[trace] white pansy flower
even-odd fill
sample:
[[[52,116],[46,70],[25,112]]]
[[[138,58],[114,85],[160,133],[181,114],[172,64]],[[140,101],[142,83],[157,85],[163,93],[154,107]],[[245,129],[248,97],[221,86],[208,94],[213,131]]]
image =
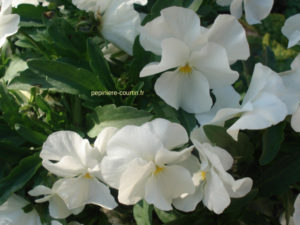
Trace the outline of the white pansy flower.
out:
[[[211,124],[223,126],[226,121],[239,116],[240,118],[227,129],[227,133],[231,135],[237,141],[239,131],[244,129],[253,130],[265,129],[282,121],[287,115],[292,113],[296,110],[298,103],[297,95],[286,87],[281,77],[269,68],[259,63],[255,65],[255,67],[250,86],[244,98],[242,103],[239,107],[231,108],[223,108],[219,110],[211,121],[209,123],[202,115],[196,116],[200,124]]]
[[[11,0],[0,0],[0,48],[1,48],[6,40],[6,38],[14,34],[18,31],[18,27],[20,20],[20,19],[19,15],[13,14],[11,14]]]
[[[193,173],[193,180],[196,187],[196,190],[194,194],[186,196],[183,198],[179,198],[174,201],[174,206],[178,209],[188,212],[194,210],[199,202],[202,201],[205,206],[210,210],[218,214],[222,213],[229,205],[231,201],[230,198],[239,198],[244,196],[251,191],[253,182],[251,178],[246,178],[235,180],[227,171],[232,167],[233,159],[229,153],[223,149],[212,145],[201,138],[201,133],[199,136],[199,129],[195,129],[190,136],[193,143],[198,151],[201,163],[201,165],[195,156],[192,156],[182,163]]]
[[[82,211],[84,207],[81,207],[77,209],[71,210],[70,211],[61,197],[60,197],[58,192],[60,184],[64,181],[60,180],[59,180],[53,185],[52,189],[49,188],[45,186],[41,185],[36,186],[36,187],[27,193],[32,196],[39,196],[43,195],[44,197],[37,200],[35,201],[38,203],[42,203],[48,201],[49,201],[49,210],[50,216],[56,219],[63,219],[67,217],[72,214],[77,215],[75,214],[79,214]]]
[[[159,73],[164,72],[155,84],[155,91],[166,103],[177,109],[180,107],[186,111],[192,113],[201,113],[209,110],[212,104],[212,100],[210,96],[210,89],[218,89],[229,85],[235,82],[238,78],[238,73],[230,68],[229,62],[232,63],[239,59],[246,59],[249,55],[249,47],[246,38],[245,31],[235,18],[229,15],[220,15],[209,29],[200,26],[200,20],[197,14],[192,10],[179,7],[170,7],[161,11],[161,16],[146,24],[141,30],[140,40],[143,47],[147,50],[162,56],[160,63],[151,63],[145,66],[141,72],[139,77],[143,77]],[[174,71],[163,72],[169,70],[175,68]]]
[[[248,44],[245,31],[241,24],[232,16],[228,15],[219,15],[214,22],[211,27],[207,28],[201,26],[199,17],[193,10],[174,6],[162,10],[160,16],[147,23],[145,26],[141,27],[140,41],[142,46],[148,51],[150,51],[157,55],[162,55],[162,40],[169,38],[175,38],[184,42],[191,50],[199,50],[209,42],[212,42],[221,46],[226,49],[227,57],[229,58],[230,64],[238,60],[246,60],[250,55],[249,45]]]
[[[298,102],[299,104],[300,102],[300,89],[299,91],[300,83],[300,53],[294,60],[291,65],[291,71],[289,71],[281,73],[282,77],[283,80],[287,88],[288,88],[295,92],[295,93],[298,97]],[[292,112],[291,126],[295,131],[300,132],[300,106],[298,103],[298,105],[297,109]]]
[[[89,1],[83,0],[72,0],[72,3],[80,9],[85,11],[94,12],[96,17],[100,20],[100,31],[104,38],[116,45],[121,49],[130,55],[132,55],[132,50],[133,44],[135,39],[138,34],[138,29],[140,25],[141,21],[139,13],[134,10],[133,3],[145,4],[148,2],[144,0],[130,0],[132,1],[124,0],[93,0]]]
[[[230,4],[230,10],[231,14],[237,18],[241,18],[243,11],[243,7],[244,5],[245,14],[247,22],[252,25],[252,24],[256,24],[260,23],[261,20],[267,17],[270,13],[272,9],[274,2],[274,0],[217,0],[217,3],[222,6],[229,6]]]
[[[102,162],[102,172],[106,182],[113,187],[119,190],[118,198],[120,202],[127,205],[131,205],[135,204],[143,198],[149,203],[162,210],[172,210],[172,200],[184,194],[194,193],[195,189],[191,176],[188,170],[176,164],[186,159],[190,154],[193,147],[187,148],[181,151],[174,151],[173,149],[187,143],[188,139],[187,133],[181,125],[170,122],[164,119],[156,119],[141,126],[126,126],[119,130],[109,141],[107,147],[107,153]]]
[[[90,144],[89,141],[80,137],[77,133],[70,131],[61,131],[51,134],[43,145],[43,146],[40,156],[43,160],[42,163],[44,167],[52,173],[56,175],[65,178],[61,180],[56,192],[65,203],[70,210],[76,209],[82,207],[87,204],[93,204],[101,206],[105,208],[111,209],[117,206],[117,205],[110,193],[109,188],[101,182],[102,178],[100,169],[102,157],[105,155],[105,143],[107,142],[106,138],[109,138],[114,131],[115,133],[115,128],[106,128],[101,132],[96,140],[94,149]]]
[[[42,225],[40,218],[36,210],[33,210],[27,213],[23,212],[23,207],[27,206],[30,203],[21,197],[14,194],[4,203],[4,204],[0,205],[0,224],[7,225],[17,225],[21,224],[32,225]]]
[[[296,15],[290,17],[286,20],[284,25],[282,28],[282,33],[289,39],[288,48],[290,48],[296,45],[299,45],[300,41],[300,14],[296,14]]]

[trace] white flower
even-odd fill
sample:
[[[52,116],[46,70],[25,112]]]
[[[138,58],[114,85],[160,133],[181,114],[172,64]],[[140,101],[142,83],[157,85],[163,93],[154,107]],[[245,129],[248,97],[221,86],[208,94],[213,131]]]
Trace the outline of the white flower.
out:
[[[106,138],[108,138],[115,132],[115,128],[105,128],[99,135],[95,143],[95,148],[92,148],[88,141],[88,140],[81,138],[77,133],[70,131],[61,131],[51,134],[46,141],[43,146],[40,156],[43,160],[42,163],[45,168],[55,175],[66,178],[61,180],[56,192],[66,204],[69,210],[80,208],[87,204],[95,204],[110,209],[116,207],[117,205],[110,193],[109,188],[101,182],[102,178],[100,169],[102,157],[105,155],[105,143],[107,142]]]
[[[252,24],[256,24],[260,23],[261,20],[267,17],[270,13],[274,3],[274,0],[217,0],[218,5],[227,6],[231,5],[230,6],[230,10],[231,14],[237,18],[241,18],[243,11],[243,6],[244,4],[244,8],[247,22],[252,25]]]
[[[190,113],[199,113],[207,111],[211,108],[212,102],[210,95],[210,89],[217,89],[234,83],[238,78],[238,73],[230,68],[229,62],[234,62],[239,59],[246,59],[249,55],[249,49],[244,30],[234,17],[227,15],[220,15],[209,30],[200,26],[200,20],[196,13],[192,10],[179,7],[171,7],[161,11],[161,16],[148,23],[142,28],[140,37],[141,43],[145,49],[162,56],[160,63],[151,63],[143,68],[139,76],[142,77],[152,75],[175,68],[173,71],[164,72],[156,82],[154,87],[157,94],[168,104],[177,109],[180,107]]]
[[[5,203],[0,206],[0,224],[7,225],[17,225],[21,224],[32,225],[42,225],[41,221],[39,216],[35,210],[29,211],[31,212],[25,213],[22,208],[26,206],[30,203],[24,199],[19,196],[13,194]]]
[[[20,19],[19,15],[13,14],[11,14],[11,0],[0,0],[0,44],[0,48],[1,48],[6,40],[6,38],[14,34],[18,31],[18,27],[20,20]]]
[[[284,25],[282,28],[282,33],[289,39],[288,48],[290,48],[296,45],[299,45],[300,37],[300,14],[296,14],[296,15],[290,17],[286,20]]]
[[[179,198],[174,201],[174,206],[179,209],[185,211],[193,211],[201,200],[205,206],[210,210],[218,214],[222,213],[230,204],[230,198],[239,198],[244,196],[250,192],[253,183],[251,178],[246,178],[235,180],[227,171],[232,167],[233,159],[229,153],[223,149],[204,142],[198,133],[199,129],[195,129],[191,135],[191,139],[199,153],[201,164],[200,164],[195,156],[192,156],[181,164],[185,165],[193,174],[193,180],[196,187],[196,190],[194,194],[186,196],[183,198]]]
[[[225,48],[228,57],[231,64],[238,60],[246,60],[250,55],[249,46],[247,40],[245,31],[241,25],[233,16],[227,15],[219,15],[210,28],[207,28],[200,26],[200,20],[198,15],[193,10],[174,6],[162,10],[161,15],[145,25],[146,26],[141,27],[140,41],[143,47],[148,51],[150,51],[157,55],[162,55],[162,40],[169,38],[175,38],[184,42],[190,49],[198,51],[209,42],[217,44],[221,47]]]
[[[259,63],[255,65],[255,67],[250,86],[244,98],[242,103],[239,107],[231,108],[221,108],[209,123],[206,119],[207,117],[200,116],[196,116],[200,124],[213,124],[223,126],[226,121],[235,117],[240,117],[237,121],[228,128],[227,132],[237,141],[239,131],[244,129],[255,130],[264,129],[280,122],[289,114],[293,113],[296,109],[298,105],[298,99],[296,93],[288,89],[280,76],[269,68]]]
[[[53,220],[52,222],[51,220],[51,225],[63,225],[58,221]],[[82,224],[81,224],[75,221],[71,221],[73,222],[68,223],[68,225],[84,225]]]
[[[298,97],[298,102],[299,104],[300,102],[300,92],[299,88],[300,84],[300,53],[294,60],[292,64],[291,65],[291,71],[289,71],[281,73],[283,81],[287,87],[288,88],[295,92],[295,93]],[[298,104],[298,108],[290,113],[293,113],[291,121],[291,125],[294,130],[298,132],[300,132],[300,105]]]
[[[84,207],[81,207],[77,209],[69,210],[64,201],[59,195],[59,191],[60,185],[63,181],[64,180],[59,180],[53,185],[52,189],[49,188],[45,186],[41,185],[36,186],[35,188],[28,192],[29,195],[34,196],[39,196],[44,195],[44,197],[35,201],[38,203],[42,203],[48,201],[49,201],[49,210],[50,216],[56,219],[63,219],[67,217],[72,214],[77,215],[75,214],[79,214],[82,211]]]
[[[72,0],[72,3],[80,9],[87,11],[94,12],[96,17],[96,18],[100,19],[100,31],[104,38],[116,45],[130,55],[132,55],[132,50],[133,44],[135,39],[138,34],[138,29],[141,22],[139,13],[134,10],[133,3],[138,3],[145,4],[148,2],[144,0],[130,0],[132,1],[124,0],[88,0],[90,1],[82,0]]]
[[[132,205],[144,198],[149,203],[162,210],[172,210],[172,200],[184,194],[193,193],[195,190],[192,180],[191,175],[188,170],[181,166],[178,166],[177,163],[186,159],[191,153],[193,146],[180,151],[171,150],[188,142],[188,136],[185,130],[181,125],[162,119],[156,119],[141,126],[126,126],[119,130],[109,141],[107,147],[107,153],[102,162],[102,172],[106,182],[113,187],[119,190],[118,200],[122,203],[128,205]]]

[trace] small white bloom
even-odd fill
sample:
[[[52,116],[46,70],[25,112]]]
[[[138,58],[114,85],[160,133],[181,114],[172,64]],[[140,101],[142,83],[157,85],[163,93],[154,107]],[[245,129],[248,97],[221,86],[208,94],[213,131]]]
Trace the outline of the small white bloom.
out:
[[[255,67],[250,86],[240,106],[235,108],[223,108],[218,111],[214,117],[214,119],[209,122],[201,115],[196,117],[201,124],[213,124],[223,126],[226,121],[235,117],[240,117],[232,126],[227,129],[227,132],[237,141],[239,130],[247,129],[252,130],[264,129],[280,122],[289,114],[294,113],[298,105],[298,98],[295,92],[287,88],[280,76],[269,68],[259,63]]]
[[[253,183],[251,178],[246,178],[235,180],[227,171],[232,167],[233,159],[229,153],[223,149],[205,142],[198,133],[199,129],[195,129],[191,135],[191,139],[199,153],[201,165],[195,156],[190,156],[190,158],[181,163],[184,165],[193,173],[193,180],[196,187],[195,193],[175,200],[173,205],[177,208],[184,211],[193,211],[197,205],[201,200],[209,210],[213,211],[217,214],[221,214],[230,204],[230,198],[239,198],[244,196],[250,192]]]
[[[191,153],[193,146],[180,151],[173,151],[171,150],[188,142],[188,136],[185,130],[181,125],[170,122],[164,119],[156,119],[141,126],[126,126],[119,130],[110,140],[107,147],[107,153],[102,162],[102,172],[106,182],[113,187],[119,190],[118,198],[121,203],[129,205],[133,205],[142,199],[145,199],[149,203],[162,210],[172,210],[172,200],[179,197],[183,194],[193,193],[195,189],[191,176],[188,170],[181,166],[177,165],[177,163],[186,159]]]
[[[200,26],[200,20],[197,14],[192,10],[179,7],[170,7],[161,11],[161,16],[146,24],[141,30],[140,40],[143,47],[147,50],[162,56],[160,63],[151,63],[145,66],[140,73],[140,77],[143,77],[159,73],[164,72],[155,84],[155,91],[166,103],[177,109],[180,107],[190,113],[199,113],[209,111],[212,105],[212,100],[210,96],[210,89],[218,89],[229,85],[235,82],[238,78],[238,73],[230,68],[229,62],[232,63],[239,59],[246,59],[249,55],[249,49],[244,30],[234,17],[227,15],[220,15],[209,29]],[[174,71],[163,72],[169,70],[175,68]]]
[[[274,0],[217,0],[218,5],[227,6],[231,5],[230,6],[230,10],[231,14],[237,18],[241,18],[243,11],[243,6],[244,4],[244,8],[247,22],[252,25],[252,24],[256,24],[260,23],[261,20],[267,17],[270,13],[272,9],[274,2]]]
[[[45,186],[41,185],[36,186],[35,188],[28,192],[29,195],[34,196],[39,196],[44,195],[44,197],[35,201],[38,203],[42,203],[48,201],[49,201],[49,210],[50,216],[56,219],[63,219],[67,217],[72,214],[77,215],[75,214],[79,214],[82,211],[84,207],[81,207],[77,209],[71,210],[69,210],[64,201],[59,195],[59,188],[60,184],[64,181],[60,180],[59,180],[53,185],[52,189],[49,188]]]
[[[294,92],[298,97],[298,102],[299,103],[300,103],[300,92],[299,88],[300,84],[300,53],[294,60],[292,64],[291,65],[291,71],[289,71],[281,73],[282,77],[283,80],[286,86]],[[298,132],[300,132],[300,105],[298,104],[298,108],[290,113],[293,113],[291,121],[291,125],[294,130]]]
[[[104,38],[116,45],[121,49],[130,55],[132,55],[132,50],[133,44],[135,39],[138,34],[138,29],[141,22],[139,13],[134,10],[133,3],[138,3],[145,4],[148,2],[145,0],[130,0],[132,1],[124,0],[88,0],[90,1],[82,0],[72,0],[72,3],[80,9],[83,10],[95,13],[96,18],[100,19],[100,31]]]
[[[286,20],[284,25],[282,28],[282,33],[289,39],[288,48],[290,48],[296,45],[298,45],[300,44],[299,40],[300,42],[300,14],[296,14],[296,15],[290,17]]]
[[[46,141],[43,146],[40,156],[43,160],[42,163],[45,168],[54,174],[66,178],[61,180],[57,188],[56,192],[65,203],[70,210],[76,209],[82,207],[87,204],[95,204],[110,209],[116,207],[117,205],[110,193],[109,188],[101,182],[102,178],[100,169],[102,157],[105,153],[105,143],[108,141],[104,138],[110,137],[115,130],[115,128],[105,128],[99,135],[95,143],[95,148],[91,147],[87,139],[82,139],[77,133],[70,131],[61,131],[51,134]]]
[[[0,224],[7,225],[17,225],[21,224],[32,225],[42,225],[40,218],[36,210],[33,210],[27,213],[23,212],[23,207],[27,206],[29,203],[24,199],[17,195],[13,194],[5,203],[0,206]]]
[[[18,27],[20,20],[20,19],[19,15],[13,14],[11,14],[11,0],[0,0],[0,44],[0,48],[1,48],[6,40],[6,38],[14,34],[18,31]]]

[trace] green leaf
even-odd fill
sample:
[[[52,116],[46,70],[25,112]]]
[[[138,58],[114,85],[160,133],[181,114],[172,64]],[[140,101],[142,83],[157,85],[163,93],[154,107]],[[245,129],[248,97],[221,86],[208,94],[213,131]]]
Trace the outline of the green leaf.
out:
[[[87,49],[89,61],[90,66],[95,74],[97,74],[99,78],[107,88],[107,89],[112,91],[116,90],[115,84],[108,64],[106,60],[103,55],[98,42],[96,38],[89,38],[87,41]]]
[[[152,223],[152,218],[153,206],[148,204],[146,204],[148,203],[144,200],[136,204],[133,208],[133,212],[134,218],[137,224],[138,225],[151,225]]]
[[[293,154],[284,156],[275,161],[268,167],[264,169],[262,174],[260,178],[257,182],[260,188],[260,194],[264,196],[270,196],[275,194],[279,194],[285,192],[289,189],[289,186],[294,184],[300,181],[300,152],[296,152]]]
[[[48,32],[50,36],[54,43],[54,45],[61,49],[68,51],[71,54],[68,54],[74,57],[75,56],[82,57],[85,55],[82,53],[86,52],[86,46],[82,43],[85,43],[85,39],[83,35],[75,30],[65,19],[61,18],[55,18],[53,19],[52,19],[48,28]]]
[[[28,67],[26,62],[20,58],[16,57],[13,57],[10,63],[8,68],[6,69],[5,76],[4,74],[3,80],[9,83],[12,79],[19,75],[20,72],[26,70]]]
[[[203,1],[204,0],[194,0],[190,6],[188,7],[191,9],[195,11],[196,13],[197,11],[200,7]]]
[[[47,60],[32,60],[28,62],[29,68],[34,71],[38,72],[40,76],[44,76],[48,82],[57,90],[60,90],[60,92],[90,96],[90,91],[97,90],[105,90],[104,86],[99,79],[99,77],[93,73],[85,69],[76,67],[72,65],[66,63]]]
[[[174,211],[163,211],[154,207],[155,212],[160,220],[164,223],[168,223],[176,220],[181,217],[180,216],[179,214],[178,214]]]
[[[21,16],[21,22],[26,22],[33,21],[41,23],[43,18],[43,14],[47,9],[43,7],[39,6],[35,6],[31,4],[20,4],[18,7],[13,9],[13,12]]]
[[[127,106],[116,107],[115,105],[108,105],[104,106],[100,106],[96,108],[94,113],[88,115],[88,120],[92,123],[92,127],[87,134],[92,138],[96,137],[101,131],[103,129],[110,126],[120,128],[126,125],[140,125],[151,120],[153,116],[148,112],[131,107]]]
[[[178,117],[181,123],[181,125],[183,125],[186,129],[188,133],[189,134],[197,125],[197,121],[194,115],[195,114],[191,114],[186,112],[182,110],[179,110],[179,115]]]
[[[20,124],[15,124],[15,129],[18,133],[21,136],[26,140],[31,143],[38,145],[42,145],[45,141],[47,137],[47,136],[37,131],[33,130],[32,129],[27,127]]]
[[[0,180],[0,205],[2,205],[10,196],[10,195],[24,187],[28,181],[32,178],[40,167],[41,165],[41,160],[37,153],[34,155],[30,156],[21,160],[19,164],[14,168],[8,176]]]
[[[32,152],[24,148],[19,147],[14,145],[14,144],[2,141],[0,141],[0,147],[1,145],[0,154],[0,160],[4,160],[12,163],[16,163],[16,161],[20,160],[20,159],[25,157],[31,155]]]
[[[269,163],[275,158],[278,153],[282,143],[284,139],[284,131],[286,124],[287,123],[278,123],[280,124],[271,127],[266,130],[263,135],[263,146],[262,153],[259,160],[260,165],[265,165]]]
[[[237,142],[226,132],[226,128],[213,125],[205,125],[203,129],[204,129],[206,135],[212,143],[213,143],[222,148],[227,150],[230,154],[241,161],[244,161],[249,162],[253,161],[254,146],[253,145],[245,134],[241,132],[239,132],[238,140]]]

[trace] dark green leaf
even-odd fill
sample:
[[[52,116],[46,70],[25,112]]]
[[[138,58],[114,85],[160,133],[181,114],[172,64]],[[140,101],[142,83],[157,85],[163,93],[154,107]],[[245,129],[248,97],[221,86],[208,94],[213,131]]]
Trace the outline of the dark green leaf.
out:
[[[10,196],[10,195],[24,187],[24,186],[35,174],[40,167],[41,165],[41,160],[37,153],[34,155],[30,156],[20,161],[20,162],[11,172],[8,176],[0,180],[0,205],[4,203]]]
[[[284,131],[286,124],[284,123],[278,123],[280,124],[271,127],[266,130],[263,135],[263,146],[262,153],[260,157],[259,162],[261,165],[265,165],[269,163],[275,158],[278,153],[282,143],[284,139]]]
[[[168,223],[176,220],[181,216],[178,214],[174,211],[163,211],[154,207],[154,209],[158,217],[163,223]]]
[[[0,147],[1,145],[0,152],[0,160],[3,160],[15,163],[22,158],[23,158],[30,155],[31,153],[29,150],[21,147],[15,146],[14,144],[6,142],[0,141]]]
[[[100,106],[96,108],[94,113],[88,115],[88,120],[91,122],[92,128],[89,130],[88,135],[93,138],[97,136],[103,128],[110,126],[120,128],[126,125],[140,125],[152,119],[153,116],[148,112],[131,107],[127,106],[122,106],[117,108],[115,105],[107,105],[105,106]]]
[[[260,189],[260,193],[265,196],[270,196],[276,194],[282,193],[288,190],[290,185],[294,184],[300,181],[300,152],[296,152],[293,154],[287,155],[275,161],[267,168],[265,168],[258,182]]]
[[[60,62],[51,61],[47,60],[32,60],[28,62],[29,68],[39,73],[40,76],[46,77],[48,82],[57,90],[68,93],[89,96],[91,95],[90,91],[97,90],[105,90],[104,86],[99,79],[99,77],[91,72],[85,69],[76,67],[72,65]]]
[[[93,72],[99,76],[99,78],[103,83],[106,87],[107,89],[112,91],[116,90],[115,84],[111,74],[109,66],[105,58],[104,57],[99,45],[99,44],[95,38],[89,38],[87,41],[87,50],[89,59],[90,67],[92,68]]]
[[[47,137],[47,136],[37,131],[32,130],[32,129],[27,127],[20,124],[15,124],[15,129],[18,133],[21,136],[26,140],[31,143],[38,145],[42,145],[46,139]]]

